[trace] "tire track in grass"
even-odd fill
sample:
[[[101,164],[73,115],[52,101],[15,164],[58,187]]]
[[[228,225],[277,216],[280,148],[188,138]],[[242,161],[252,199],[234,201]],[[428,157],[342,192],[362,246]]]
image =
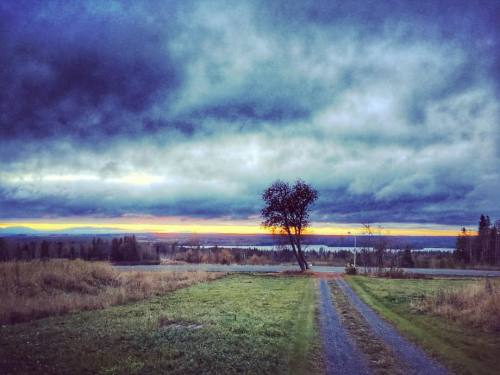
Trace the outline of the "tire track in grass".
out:
[[[359,313],[364,317],[375,334],[385,341],[407,366],[410,374],[443,375],[448,374],[447,370],[437,362],[426,355],[422,349],[411,343],[403,337],[389,324],[381,318],[367,305],[360,299],[346,282],[341,279],[337,279],[336,281],[340,288]]]
[[[309,278],[307,282],[307,286],[304,290],[301,300],[297,305],[295,316],[295,320],[297,323],[293,329],[293,337],[296,339],[290,343],[289,374],[292,375],[317,374],[323,374],[322,359],[315,352],[321,353],[321,344],[315,328],[316,292],[316,279]]]
[[[326,280],[322,279],[319,284],[320,288],[320,328],[323,344],[324,356],[325,360],[326,374],[359,374],[361,375],[370,373],[366,364],[364,357],[359,351],[344,329],[332,301],[331,293]]]

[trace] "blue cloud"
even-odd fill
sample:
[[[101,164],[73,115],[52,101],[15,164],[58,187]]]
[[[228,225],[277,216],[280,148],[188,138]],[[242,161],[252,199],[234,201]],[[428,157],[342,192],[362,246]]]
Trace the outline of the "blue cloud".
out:
[[[256,1],[232,2],[224,1],[202,2],[181,1],[163,2],[5,2],[0,5],[0,82],[0,218],[63,216],[117,216],[139,214],[245,218],[259,213],[261,191],[273,180],[303,178],[315,185],[321,193],[313,218],[320,221],[386,221],[471,224],[482,211],[498,218],[500,142],[498,123],[500,108],[498,1],[481,1],[481,5],[452,1],[278,1]]]

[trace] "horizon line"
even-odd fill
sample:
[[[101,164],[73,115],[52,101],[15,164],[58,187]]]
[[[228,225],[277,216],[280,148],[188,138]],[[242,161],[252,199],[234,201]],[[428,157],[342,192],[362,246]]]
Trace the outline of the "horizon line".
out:
[[[15,221],[17,222],[0,222],[0,229],[19,228],[24,228],[42,232],[52,232],[83,229],[88,229],[118,231],[130,233],[171,234],[186,234],[255,235],[273,234],[270,230],[258,225],[238,225],[216,224],[205,225],[201,224],[159,224],[137,223],[74,223],[32,222]],[[437,236],[455,237],[460,234],[460,229],[409,228],[395,227],[382,228],[374,227],[372,234],[376,235],[393,236]],[[352,236],[362,236],[369,235],[364,228],[355,227],[337,226],[329,225],[331,226],[313,226],[309,227],[304,235],[329,235]],[[468,231],[472,234],[476,231]]]

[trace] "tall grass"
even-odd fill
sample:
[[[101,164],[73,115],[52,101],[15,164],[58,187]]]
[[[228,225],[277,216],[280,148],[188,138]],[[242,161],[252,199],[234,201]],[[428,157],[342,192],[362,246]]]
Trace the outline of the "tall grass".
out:
[[[139,272],[135,271],[121,272],[116,270],[108,263],[95,262],[60,260],[51,261],[13,262],[0,263],[0,324],[11,324],[54,315],[59,315],[72,312],[105,308],[114,305],[146,298],[162,294],[203,281],[210,280],[221,277],[221,273],[210,273],[201,271],[187,272]]]
[[[484,279],[458,288],[440,289],[434,294],[423,299],[419,304],[419,308],[426,312],[456,320],[475,327],[488,331],[500,331],[500,280],[496,280]]]
[[[364,276],[381,278],[396,279],[425,279],[430,277],[424,274],[411,272],[406,272],[404,269],[396,267],[384,268],[378,268],[374,267],[364,268],[358,267],[358,269],[352,270],[352,265],[350,269],[348,264],[345,269],[347,275],[356,275],[359,268],[359,274]]]

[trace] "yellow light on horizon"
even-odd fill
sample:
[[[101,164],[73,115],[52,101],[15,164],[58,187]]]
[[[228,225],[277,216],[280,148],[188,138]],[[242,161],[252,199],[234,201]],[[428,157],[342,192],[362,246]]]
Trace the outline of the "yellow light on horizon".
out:
[[[117,230],[128,232],[165,234],[172,233],[211,234],[270,234],[269,230],[258,225],[202,224],[177,224],[123,223],[68,223],[46,222],[4,222],[0,224],[0,228],[5,229],[11,227],[24,227],[35,230],[44,231],[60,231],[72,229],[78,229],[89,228],[98,230],[103,229]],[[387,228],[379,231],[375,230],[374,235],[399,236],[457,236],[460,230],[446,229],[404,228]],[[354,235],[361,236],[366,235],[363,228],[356,227],[314,226],[308,229],[306,235],[336,235],[343,236]]]

